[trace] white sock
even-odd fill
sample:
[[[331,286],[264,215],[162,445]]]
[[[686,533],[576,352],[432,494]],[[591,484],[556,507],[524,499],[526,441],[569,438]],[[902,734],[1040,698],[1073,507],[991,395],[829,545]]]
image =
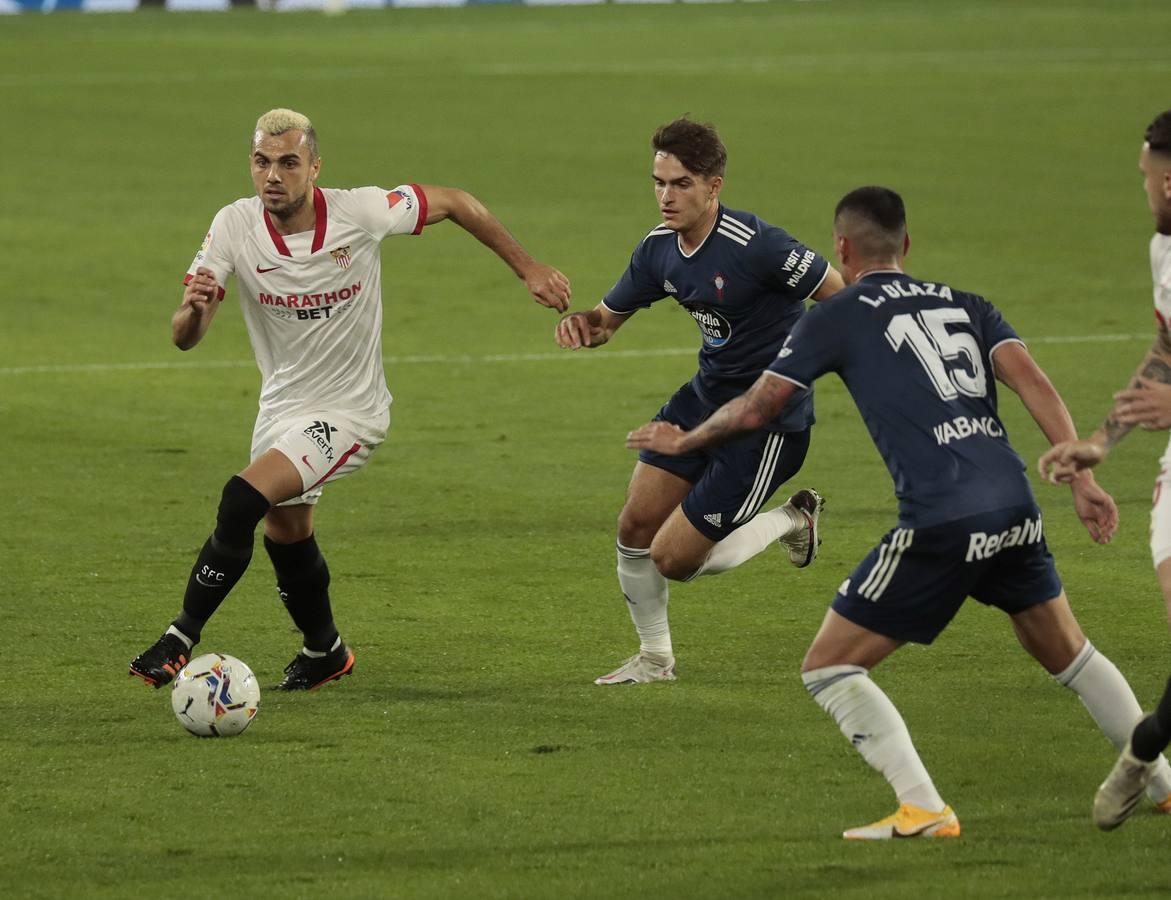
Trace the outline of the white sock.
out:
[[[173,625],[167,629],[167,634],[171,634],[179,638],[186,646],[188,650],[192,649],[195,643],[186,635]]]
[[[771,544],[795,529],[805,527],[805,520],[800,514],[783,505],[760,514],[715,545],[704,562],[691,578],[720,573],[738,566],[761,552]]]
[[[818,704],[835,719],[843,733],[871,766],[882,774],[895,791],[900,804],[906,803],[934,812],[941,812],[946,806],[935,788],[913,745],[907,728],[897,709],[885,694],[868,676],[866,668],[849,665],[835,665],[802,673],[803,682]]]
[[[673,655],[667,614],[668,596],[668,582],[656,567],[647,548],[628,548],[618,543],[617,548],[617,575],[632,619],[640,639],[640,651],[658,654],[668,657]]]
[[[1126,679],[1111,661],[1093,647],[1088,639],[1068,668],[1054,676],[1057,681],[1077,694],[1100,729],[1119,751],[1126,745],[1135,726],[1143,716],[1141,708]],[[1160,803],[1171,795],[1171,768],[1161,754],[1157,761],[1154,775],[1147,789],[1148,796]]]

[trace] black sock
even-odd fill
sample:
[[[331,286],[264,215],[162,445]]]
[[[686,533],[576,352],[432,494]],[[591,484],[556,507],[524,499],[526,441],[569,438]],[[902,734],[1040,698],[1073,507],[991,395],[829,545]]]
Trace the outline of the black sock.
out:
[[[329,569],[312,535],[304,540],[290,544],[278,544],[265,536],[264,545],[271,559],[276,573],[278,590],[289,615],[303,634],[305,648],[315,652],[328,652],[338,640],[339,635],[334,623],[328,590],[330,579]]]
[[[252,553],[255,529],[270,507],[269,501],[246,481],[234,475],[225,486],[218,511],[216,528],[202,548],[192,569],[184,597],[182,611],[172,625],[195,643],[199,642],[202,628],[247,569]]]
[[[1132,735],[1132,751],[1136,758],[1145,761],[1154,761],[1158,756],[1171,742],[1171,680],[1169,680],[1161,700],[1153,713],[1147,716],[1136,726]]]

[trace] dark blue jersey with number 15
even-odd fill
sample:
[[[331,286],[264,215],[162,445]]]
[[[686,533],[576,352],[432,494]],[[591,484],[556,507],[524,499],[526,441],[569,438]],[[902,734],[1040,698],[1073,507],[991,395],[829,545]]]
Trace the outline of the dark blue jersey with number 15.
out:
[[[826,372],[836,372],[848,388],[893,479],[902,528],[922,528],[991,511],[1028,505],[1034,502],[1022,459],[1012,448],[999,417],[991,354],[999,344],[1021,340],[995,307],[983,298],[896,272],[874,272],[810,310],[794,330],[768,371],[805,388]]]
[[[699,355],[699,370],[691,382],[698,397],[712,411],[747,389],[776,356],[783,342],[804,311],[804,301],[818,289],[828,270],[827,261],[783,230],[748,213],[720,206],[712,232],[692,254],[683,254],[676,233],[661,225],[652,230],[636,248],[626,271],[602,301],[613,313],[630,314],[670,295],[696,320],[703,342]],[[773,431],[799,431],[813,423],[812,394],[803,391],[768,428]]]

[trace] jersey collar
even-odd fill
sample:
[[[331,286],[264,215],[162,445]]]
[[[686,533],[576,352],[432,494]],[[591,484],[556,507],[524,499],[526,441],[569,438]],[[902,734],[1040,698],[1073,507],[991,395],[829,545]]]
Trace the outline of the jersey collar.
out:
[[[695,258],[706,246],[712,235],[716,230],[724,214],[724,208],[721,202],[717,208],[717,214],[709,231],[697,247],[688,254],[682,248],[680,235],[676,234],[675,247],[680,257],[685,260],[690,260]]]
[[[311,247],[311,254],[321,249],[324,244],[327,220],[326,200],[321,190],[314,185],[313,198],[315,213],[315,224],[313,241]],[[263,212],[263,218],[270,237],[281,256],[292,257],[284,238],[276,229],[266,208]]]

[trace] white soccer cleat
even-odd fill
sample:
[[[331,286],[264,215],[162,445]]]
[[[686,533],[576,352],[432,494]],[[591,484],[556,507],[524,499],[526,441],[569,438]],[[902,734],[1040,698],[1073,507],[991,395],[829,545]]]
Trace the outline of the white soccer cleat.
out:
[[[675,657],[645,652],[641,652],[627,660],[617,669],[596,679],[594,684],[605,685],[633,684],[675,680]]]
[[[933,812],[908,804],[902,804],[895,813],[869,825],[850,829],[843,833],[844,838],[850,840],[882,840],[912,838],[946,838],[959,837],[961,832],[959,820],[949,805],[939,812]]]
[[[803,525],[779,539],[780,545],[787,550],[790,562],[796,567],[803,568],[809,565],[816,558],[821,541],[819,531],[819,516],[826,502],[814,489],[802,489],[790,497],[784,505],[795,513],[799,519],[804,519]]]
[[[1093,805],[1093,816],[1095,824],[1102,830],[1113,830],[1131,816],[1142,799],[1146,788],[1155,771],[1156,761],[1146,762],[1133,757],[1129,741],[1109,774],[1096,793]]]

